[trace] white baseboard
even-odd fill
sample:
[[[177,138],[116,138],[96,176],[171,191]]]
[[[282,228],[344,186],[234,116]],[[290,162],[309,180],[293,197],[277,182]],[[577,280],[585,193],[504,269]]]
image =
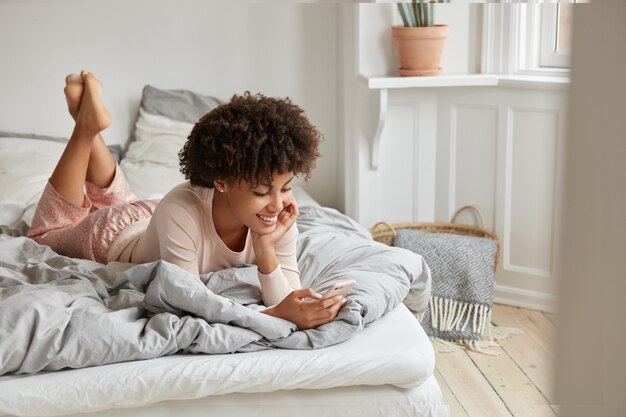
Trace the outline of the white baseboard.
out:
[[[501,285],[496,285],[495,289],[493,302],[495,303],[508,305],[547,312],[556,313],[557,311],[557,298],[554,294],[550,294]]]

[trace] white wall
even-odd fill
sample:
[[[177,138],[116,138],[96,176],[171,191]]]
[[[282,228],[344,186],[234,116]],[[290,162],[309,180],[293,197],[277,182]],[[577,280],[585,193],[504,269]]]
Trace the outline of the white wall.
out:
[[[66,74],[84,69],[92,70],[105,84],[104,102],[112,112],[114,123],[104,134],[109,143],[125,143],[135,120],[143,85],[150,84],[162,88],[183,88],[228,99],[234,94],[248,90],[274,96],[288,96],[301,106],[326,139],[321,148],[322,157],[306,189],[324,205],[340,207],[338,174],[337,59],[336,24],[337,4],[266,4],[214,3],[198,0],[105,0],[68,0],[64,1],[5,1],[0,3],[0,53],[3,63],[0,67],[0,130],[69,137],[73,124],[66,110],[62,91]]]

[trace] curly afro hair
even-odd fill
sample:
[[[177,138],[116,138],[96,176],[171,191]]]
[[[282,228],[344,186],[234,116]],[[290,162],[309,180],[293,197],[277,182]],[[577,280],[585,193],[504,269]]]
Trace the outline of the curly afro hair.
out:
[[[303,174],[308,179],[319,155],[318,146],[322,136],[306,117],[302,108],[292,103],[290,99],[277,99],[258,94],[253,95],[248,90],[242,95],[234,95],[230,101],[217,107],[202,117],[194,126],[183,148],[179,153],[180,170],[192,184],[212,188],[216,179],[231,182],[244,181],[253,187],[270,184],[274,173],[281,174],[292,171],[294,175]]]

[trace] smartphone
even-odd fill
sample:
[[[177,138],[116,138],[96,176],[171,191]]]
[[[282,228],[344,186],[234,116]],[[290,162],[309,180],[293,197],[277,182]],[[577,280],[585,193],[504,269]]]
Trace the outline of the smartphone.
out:
[[[354,280],[347,280],[338,282],[332,284],[330,288],[324,293],[323,298],[324,299],[335,296],[340,295],[345,297],[354,286],[357,282]]]

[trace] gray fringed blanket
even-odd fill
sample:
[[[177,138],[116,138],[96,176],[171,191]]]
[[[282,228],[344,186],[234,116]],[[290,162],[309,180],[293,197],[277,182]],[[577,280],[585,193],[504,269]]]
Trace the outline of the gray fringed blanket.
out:
[[[261,296],[255,266],[241,266],[196,277],[171,264],[160,262],[138,265],[119,263],[103,264],[59,256],[50,249],[24,237],[0,234],[0,375],[11,372],[24,373],[82,367],[118,362],[153,358],[178,352],[207,353],[245,352],[271,348],[314,349],[342,342],[404,301],[416,313],[426,308],[430,294],[430,272],[422,257],[404,249],[390,247],[373,241],[367,230],[332,208],[302,207],[298,226],[300,233],[297,256],[303,286],[320,291],[333,282],[352,278],[358,282],[349,297],[352,301],[340,313],[335,321],[316,329],[298,331],[292,323],[262,314]]]
[[[452,341],[467,345],[474,350],[494,353],[485,348],[493,346],[490,342],[492,338],[490,321],[494,287],[494,265],[497,248],[495,242],[491,239],[445,233],[427,233],[411,230],[403,229],[398,231],[394,239],[393,245],[411,250],[424,256],[432,272],[432,296],[429,304],[420,321],[424,329],[429,336],[448,341]]]

